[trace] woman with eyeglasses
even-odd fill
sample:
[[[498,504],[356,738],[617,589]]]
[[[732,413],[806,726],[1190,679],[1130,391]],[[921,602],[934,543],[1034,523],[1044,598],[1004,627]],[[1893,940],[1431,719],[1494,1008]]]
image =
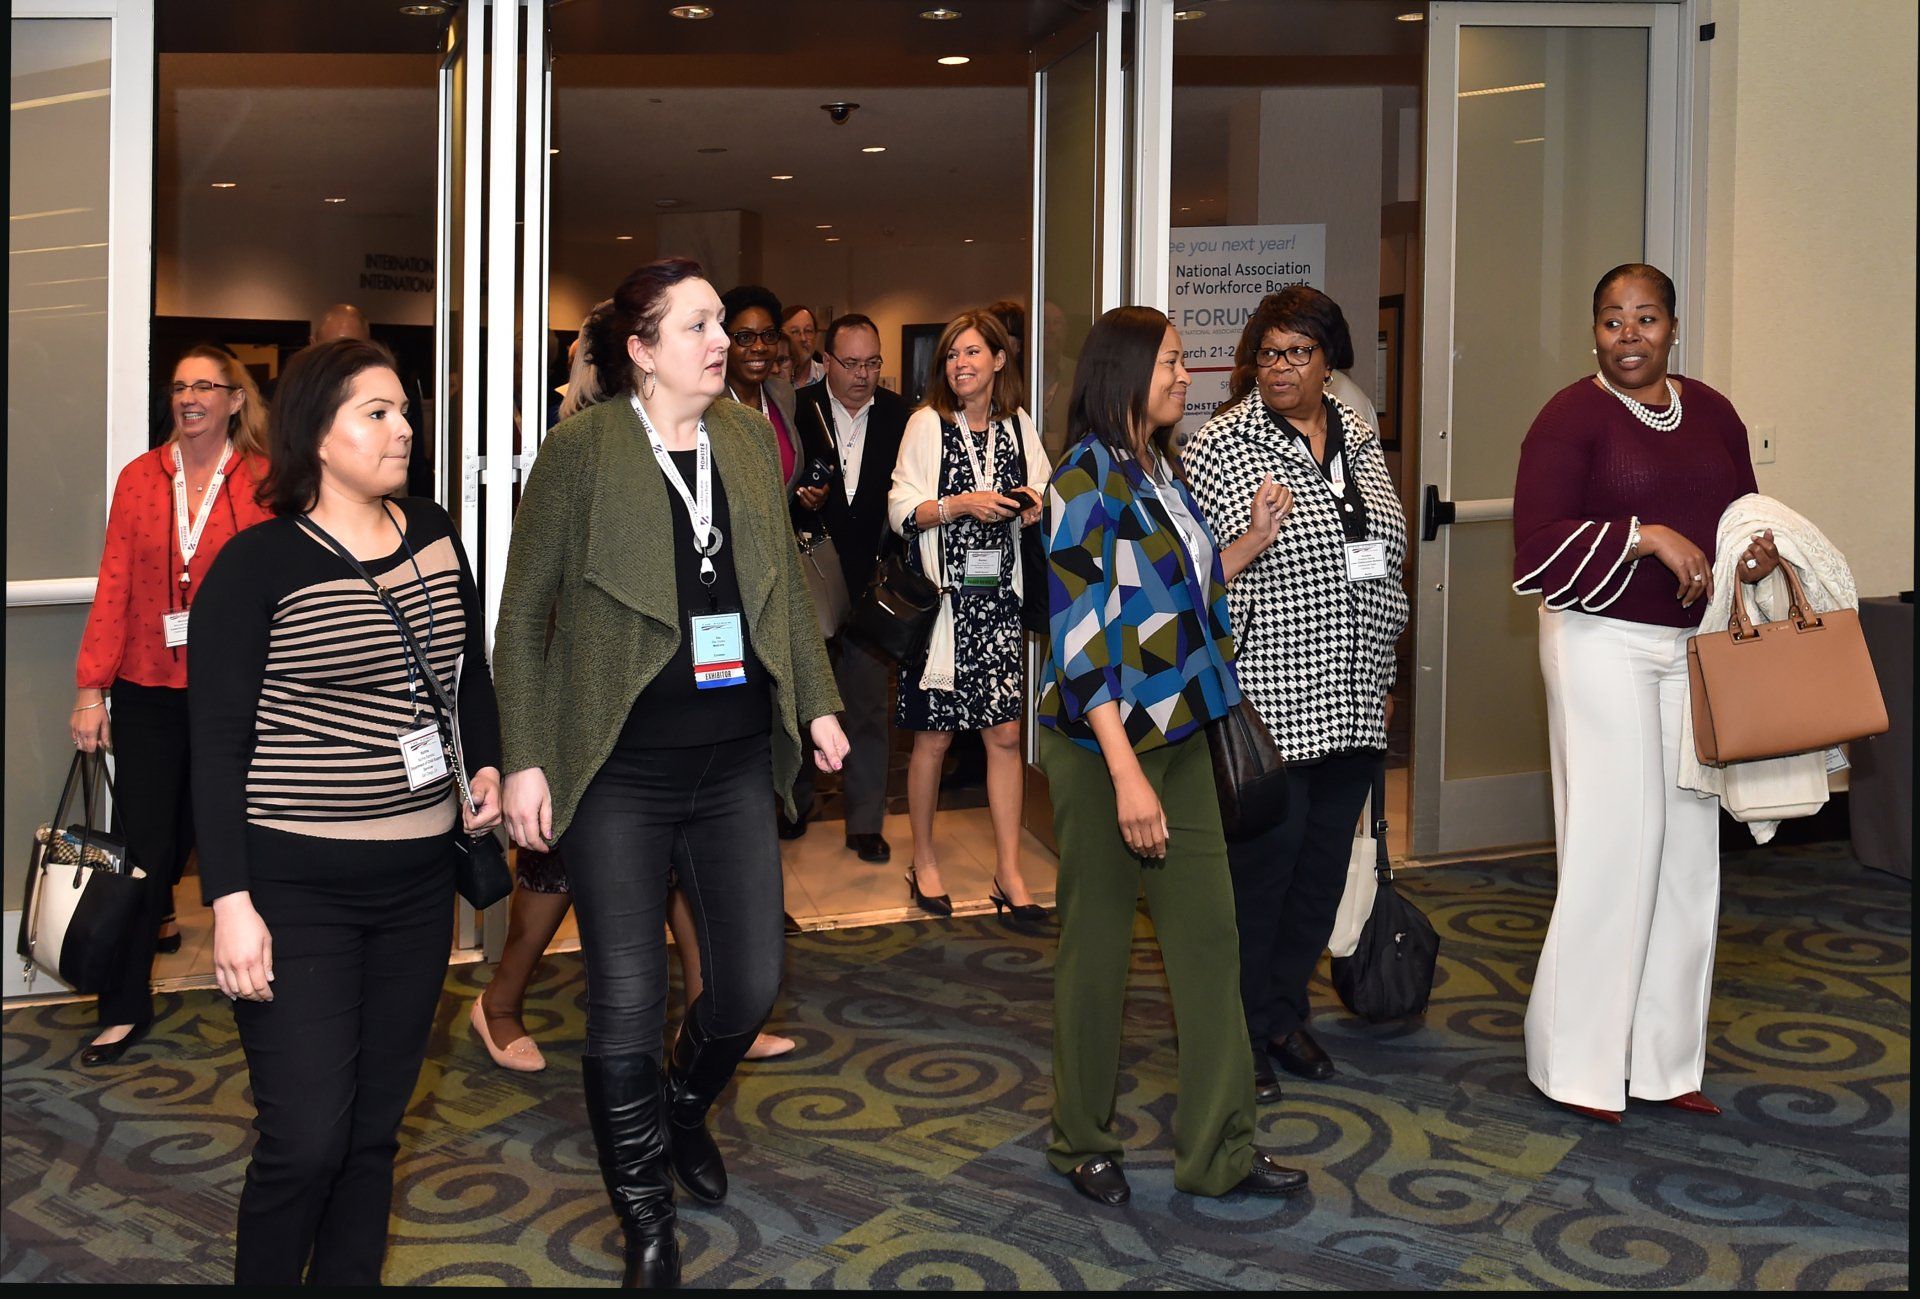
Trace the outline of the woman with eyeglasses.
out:
[[[1284,822],[1266,833],[1229,846],[1241,947],[1241,994],[1253,1050],[1256,1095],[1263,1104],[1281,1098],[1274,1063],[1297,1077],[1320,1081],[1334,1074],[1333,1062],[1308,1030],[1308,983],[1332,930],[1346,877],[1356,823],[1386,748],[1387,698],[1395,673],[1394,645],[1409,616],[1401,575],[1407,544],[1405,519],[1374,428],[1327,390],[1332,361],[1352,355],[1349,329],[1338,304],[1318,290],[1299,285],[1266,297],[1249,319],[1238,344],[1228,400],[1193,437],[1183,455],[1189,481],[1215,535],[1220,537],[1239,654],[1239,682],[1272,734],[1288,770],[1289,806]]]
[[[741,285],[728,290],[721,298],[730,345],[727,360],[727,395],[735,401],[761,413],[772,425],[779,454],[781,475],[791,492],[802,465],[795,428],[794,386],[776,373],[775,359],[785,351],[785,338],[777,323],[780,313],[780,300],[769,290],[759,285]]]
[[[146,907],[122,956],[114,982],[98,998],[99,1033],[77,1058],[85,1067],[114,1063],[147,1034],[153,1019],[148,977],[155,949],[171,953],[181,946],[170,900],[195,840],[188,775],[187,632],[190,610],[212,560],[235,534],[272,516],[255,498],[266,471],[266,412],[253,378],[223,347],[203,343],[188,350],[174,368],[170,390],[171,432],[165,444],[131,461],[116,479],[96,591],[78,654],[76,699],[69,723],[74,744],[87,754],[109,747],[117,757],[116,804],[131,858],[145,873]]]

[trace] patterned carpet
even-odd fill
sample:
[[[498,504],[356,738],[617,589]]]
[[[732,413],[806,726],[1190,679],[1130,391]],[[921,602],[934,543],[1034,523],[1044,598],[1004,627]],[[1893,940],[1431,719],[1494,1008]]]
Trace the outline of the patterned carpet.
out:
[[[1154,947],[1138,943],[1120,1109],[1136,1196],[1125,1211],[1099,1211],[1046,1170],[1051,945],[986,919],[813,933],[791,941],[788,990],[775,1023],[801,1043],[792,1057],[747,1066],[717,1117],[735,1191],[722,1210],[682,1209],[688,1284],[735,1287],[1080,1289],[1619,1288],[1907,1289],[1909,1278],[1910,908],[1904,883],[1859,869],[1834,847],[1729,853],[1707,1088],[1729,1111],[1717,1121],[1636,1105],[1617,1129],[1554,1111],[1526,1083],[1520,1041],[1524,997],[1552,898],[1548,858],[1433,868],[1403,882],[1444,936],[1440,983],[1425,1024],[1369,1028],[1334,1007],[1316,1025],[1342,1071],[1330,1084],[1297,1083],[1261,1117],[1262,1145],[1314,1173],[1309,1191],[1284,1202],[1194,1199],[1171,1187],[1172,1027]],[[215,993],[170,995],[157,1036],[109,1075],[67,1068],[93,1017],[85,1005],[19,1010],[5,1020],[2,1280],[221,1282],[229,1278],[234,1207],[250,1136],[244,1072],[229,1013]],[[485,967],[450,971],[431,1058],[405,1128],[388,1281],[395,1283],[603,1284],[615,1279],[616,1234],[595,1171],[576,1075],[584,1018],[576,957],[553,959],[530,1000],[553,1066],[532,1078],[495,1071],[468,1035],[463,1016]]]

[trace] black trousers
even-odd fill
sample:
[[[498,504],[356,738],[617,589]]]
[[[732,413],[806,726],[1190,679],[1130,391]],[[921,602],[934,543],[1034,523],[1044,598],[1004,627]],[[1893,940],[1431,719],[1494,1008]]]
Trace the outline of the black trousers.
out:
[[[115,818],[135,864],[145,871],[144,910],[134,926],[111,985],[101,992],[97,1007],[99,1025],[144,1024],[153,1020],[150,978],[156,932],[162,919],[172,911],[172,890],[181,877],[194,842],[189,775],[189,745],[186,689],[144,686],[118,679],[111,689],[111,734],[115,765]]]
[[[1329,937],[1344,888],[1354,832],[1381,754],[1372,750],[1352,750],[1288,768],[1289,806],[1286,821],[1266,834],[1228,847],[1239,931],[1241,993],[1250,1036],[1257,1052],[1265,1041],[1286,1036],[1306,1025],[1310,1012],[1307,986]]]
[[[253,879],[251,896],[272,937],[273,1001],[233,1003],[255,1100],[257,1138],[239,1204],[235,1280],[240,1284],[378,1285],[387,1239],[398,1129],[423,1062],[451,948],[454,891],[451,868],[434,848],[418,867],[395,879],[350,878],[304,885]]]
[[[588,986],[587,1055],[661,1054],[668,986],[664,929],[670,878],[677,879],[695,920],[704,990],[693,1012],[708,1036],[721,1037],[757,1030],[771,1011],[779,989],[784,945],[782,877],[774,815],[770,739],[764,735],[691,748],[616,750],[586,789],[557,850],[565,860],[581,936]]]

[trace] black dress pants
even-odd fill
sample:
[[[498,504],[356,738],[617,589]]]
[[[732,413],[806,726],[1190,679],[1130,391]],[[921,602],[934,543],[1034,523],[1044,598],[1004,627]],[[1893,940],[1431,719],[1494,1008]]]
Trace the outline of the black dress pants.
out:
[[[449,958],[454,910],[453,874],[438,846],[431,846],[417,867],[388,879],[351,878],[296,884],[254,878],[250,895],[272,938],[273,1001],[233,1003],[257,1109],[257,1138],[241,1196],[236,1243],[235,1283],[377,1285],[387,1242],[398,1129],[422,1065]],[[349,858],[354,845],[342,843],[342,858]]]
[[[111,689],[111,735],[115,766],[115,817],[134,863],[146,873],[143,910],[134,924],[111,983],[98,997],[98,1023],[103,1027],[120,1024],[145,1024],[153,1019],[150,978],[158,924],[172,909],[172,890],[181,877],[194,842],[189,775],[189,747],[186,688],[149,687],[118,679]]]
[[[1329,938],[1343,893],[1355,830],[1381,754],[1374,750],[1351,750],[1308,764],[1288,766],[1289,801],[1287,819],[1264,835],[1228,846],[1240,940],[1241,993],[1250,1036],[1256,1050],[1305,1026],[1309,1017],[1308,983]]]
[[[783,885],[774,810],[770,739],[763,735],[695,747],[615,750],[589,784],[557,848],[566,863],[585,958],[589,1007],[586,1054],[604,1057],[662,1053],[668,981],[664,932],[670,876],[684,893],[695,920],[704,990],[693,1012],[709,1038],[757,1031],[778,996],[784,950]]]

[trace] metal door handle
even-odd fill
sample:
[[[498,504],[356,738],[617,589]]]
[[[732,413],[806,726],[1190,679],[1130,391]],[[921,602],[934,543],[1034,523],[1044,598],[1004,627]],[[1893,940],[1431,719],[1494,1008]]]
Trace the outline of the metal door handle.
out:
[[[1421,514],[1421,541],[1426,542],[1436,541],[1439,527],[1446,525],[1509,519],[1513,516],[1513,499],[1508,498],[1455,501],[1442,499],[1437,484],[1425,486]]]

